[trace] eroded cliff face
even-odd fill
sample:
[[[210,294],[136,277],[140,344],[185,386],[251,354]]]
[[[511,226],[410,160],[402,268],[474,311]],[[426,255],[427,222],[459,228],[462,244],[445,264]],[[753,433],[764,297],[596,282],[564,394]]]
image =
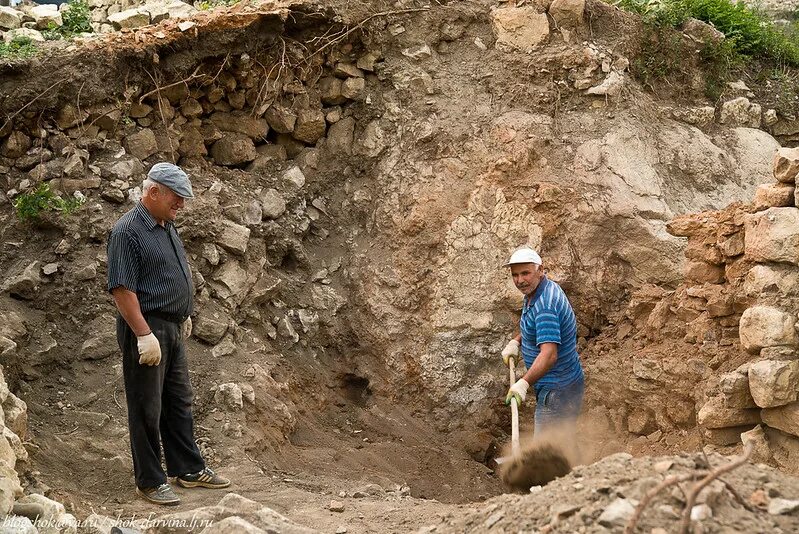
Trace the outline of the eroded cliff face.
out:
[[[655,101],[628,75],[630,36],[620,35],[612,24],[638,22],[599,1],[502,9],[487,3],[383,11],[358,31],[346,32],[367,17],[351,6],[257,5],[231,13],[201,14],[187,31],[176,20],[87,42],[86,49],[108,53],[81,60],[61,48],[31,65],[28,77],[15,65],[0,82],[2,89],[20,87],[0,104],[14,107],[0,125],[4,279],[0,313],[25,325],[0,339],[11,390],[28,403],[33,419],[58,425],[34,425],[31,438],[43,444],[31,458],[39,473],[21,477],[28,489],[50,484],[95,503],[112,496],[128,509],[138,509],[128,493],[130,468],[113,327],[115,313],[104,287],[106,234],[117,217],[132,207],[146,171],[155,161],[177,161],[191,174],[197,198],[179,217],[193,270],[197,307],[192,352],[199,440],[207,459],[239,470],[245,489],[261,499],[278,493],[281,507],[294,521],[303,516],[293,485],[297,472],[311,479],[309,492],[353,493],[341,481],[377,481],[399,501],[409,495],[466,503],[501,491],[486,464],[504,439],[505,407],[499,401],[508,379],[498,354],[515,329],[521,298],[501,265],[516,247],[527,244],[540,251],[551,277],[563,286],[577,311],[581,349],[588,373],[587,413],[596,428],[596,457],[629,446],[636,452],[670,452],[690,445],[712,370],[739,365],[737,322],[743,309],[697,321],[734,297],[729,285],[746,275],[735,244],[727,241],[744,223],[706,247],[668,229],[670,220],[754,198],[757,186],[772,180],[772,158],[779,145],[761,126],[760,107]],[[61,196],[88,199],[72,218],[45,212],[33,226],[17,219],[12,205],[45,183]],[[71,477],[94,459],[104,469],[85,473],[84,490]],[[431,473],[452,472],[445,488]]]

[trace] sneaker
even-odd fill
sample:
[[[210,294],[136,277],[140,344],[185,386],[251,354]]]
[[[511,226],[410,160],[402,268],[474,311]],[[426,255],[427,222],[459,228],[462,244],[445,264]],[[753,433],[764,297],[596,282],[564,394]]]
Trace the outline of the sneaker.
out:
[[[209,467],[205,467],[204,469],[196,473],[181,475],[176,478],[177,485],[187,488],[201,487],[215,489],[225,488],[230,486],[230,481],[218,475]]]
[[[180,499],[167,482],[158,486],[150,488],[137,488],[136,493],[152,503],[162,505],[172,506],[180,504]]]

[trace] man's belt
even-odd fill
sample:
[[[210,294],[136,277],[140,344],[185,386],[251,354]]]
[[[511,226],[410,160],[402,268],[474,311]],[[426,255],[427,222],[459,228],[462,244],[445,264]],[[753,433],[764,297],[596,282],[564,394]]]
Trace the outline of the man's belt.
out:
[[[155,310],[142,313],[146,317],[153,317],[157,318],[180,325],[187,319],[187,316],[180,315],[167,313],[160,311]]]

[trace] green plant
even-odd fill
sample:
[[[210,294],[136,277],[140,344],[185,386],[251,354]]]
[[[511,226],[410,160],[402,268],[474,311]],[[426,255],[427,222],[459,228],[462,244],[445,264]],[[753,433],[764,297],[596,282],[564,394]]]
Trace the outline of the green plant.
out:
[[[78,209],[86,200],[82,198],[69,198],[65,200],[52,191],[48,183],[42,182],[33,192],[20,194],[14,199],[13,204],[17,216],[20,220],[27,221],[37,219],[45,212],[59,212],[64,215],[69,215]]]
[[[47,27],[47,28],[41,31],[42,35],[45,40],[58,40],[62,39],[62,34],[60,29],[54,22],[50,22]]]
[[[223,6],[228,7],[236,4],[241,0],[204,0],[197,5],[198,9],[203,10],[207,10]]]
[[[17,37],[8,43],[0,42],[0,59],[15,60],[30,57],[36,53],[36,47],[30,38],[26,37]]]
[[[80,33],[92,32],[90,9],[86,0],[70,0],[67,7],[62,13],[62,18],[63,24],[60,28],[61,34],[68,38]]]

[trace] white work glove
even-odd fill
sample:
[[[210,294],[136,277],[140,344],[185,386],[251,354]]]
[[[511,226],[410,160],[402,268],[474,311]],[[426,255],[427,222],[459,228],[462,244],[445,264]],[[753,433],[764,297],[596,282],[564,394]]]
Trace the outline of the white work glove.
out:
[[[504,364],[507,366],[509,365],[509,358],[512,357],[518,361],[519,351],[520,347],[520,343],[515,339],[511,339],[501,353]]]
[[[517,406],[521,406],[522,402],[526,399],[526,395],[529,388],[529,384],[524,378],[520,378],[514,385],[510,387],[506,396],[505,403],[507,405],[511,404],[511,399],[516,399]]]
[[[151,332],[144,336],[137,336],[137,345],[140,356],[139,363],[143,365],[154,366],[160,365],[161,357],[161,350],[159,342],[155,335]]]
[[[191,317],[187,317],[185,321],[181,324],[181,334],[183,341],[189,338],[192,332],[192,322]]]

